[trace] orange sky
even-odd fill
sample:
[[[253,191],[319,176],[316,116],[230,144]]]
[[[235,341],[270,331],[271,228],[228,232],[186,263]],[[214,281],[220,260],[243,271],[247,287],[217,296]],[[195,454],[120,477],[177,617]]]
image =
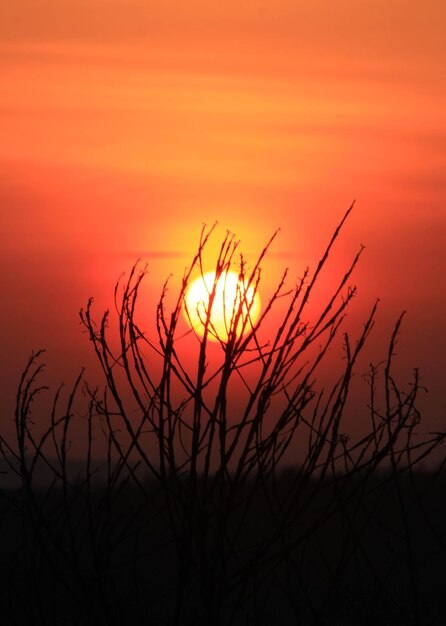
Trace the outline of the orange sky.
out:
[[[155,295],[171,270],[178,279],[194,250],[202,223],[218,222],[238,234],[248,255],[254,255],[277,227],[282,229],[265,276],[271,282],[285,265],[298,277],[307,263],[313,266],[336,223],[354,198],[358,202],[340,244],[336,268],[354,254],[360,242],[368,246],[357,279],[359,290],[357,314],[366,311],[376,296],[382,299],[379,333],[388,332],[400,309],[409,312],[400,348],[404,364],[420,365],[436,411],[444,417],[446,402],[441,399],[446,341],[443,323],[446,300],[443,275],[446,264],[446,43],[446,5],[443,0],[311,0],[291,0],[238,2],[122,0],[15,0],[2,5],[0,24],[0,224],[3,306],[0,315],[4,349],[2,402],[9,393],[31,348],[47,345],[54,372],[61,371],[60,363],[82,365],[87,342],[78,325],[77,310],[95,293],[104,306],[119,274],[140,255],[150,263],[149,291]]]

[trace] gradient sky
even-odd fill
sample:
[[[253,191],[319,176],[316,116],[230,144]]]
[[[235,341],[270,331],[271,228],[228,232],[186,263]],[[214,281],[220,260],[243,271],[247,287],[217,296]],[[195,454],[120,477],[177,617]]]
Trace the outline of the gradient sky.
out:
[[[367,246],[357,278],[359,293],[352,315],[358,321],[377,297],[382,298],[374,347],[388,334],[400,310],[409,311],[399,346],[403,370],[420,365],[423,381],[431,390],[427,407],[432,419],[445,421],[446,403],[442,396],[445,380],[446,156],[446,3],[442,0],[290,0],[238,2],[123,0],[16,0],[2,3],[0,18],[0,225],[2,364],[2,406],[10,407],[19,374],[31,348],[47,346],[49,375],[68,379],[85,362],[89,344],[78,323],[78,311],[90,295],[97,295],[98,311],[109,302],[116,279],[140,256],[149,262],[148,296],[154,299],[170,271],[178,281],[194,250],[202,224],[217,222],[236,233],[251,259],[276,229],[281,228],[265,273],[269,287],[286,265],[297,278],[308,263],[313,267],[336,223],[354,198],[357,205],[339,243],[333,273],[351,258],[361,243]]]

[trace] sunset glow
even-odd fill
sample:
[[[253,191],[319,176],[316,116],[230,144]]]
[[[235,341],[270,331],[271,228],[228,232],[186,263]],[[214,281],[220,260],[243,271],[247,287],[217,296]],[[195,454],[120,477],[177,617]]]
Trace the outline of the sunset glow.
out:
[[[55,362],[90,364],[89,347],[79,336],[77,313],[91,295],[99,306],[113,309],[114,282],[139,258],[148,265],[146,328],[151,333],[152,315],[167,276],[172,275],[171,295],[192,260],[203,224],[221,224],[215,242],[226,229],[234,232],[246,257],[254,259],[274,232],[281,229],[262,268],[262,302],[266,302],[285,268],[289,268],[287,287],[292,288],[307,266],[314,269],[336,223],[355,198],[356,206],[330,261],[340,273],[360,243],[367,247],[358,270],[357,324],[369,303],[379,296],[383,304],[375,345],[386,335],[400,309],[408,309],[406,353],[402,358],[428,372],[432,406],[443,387],[444,317],[446,293],[437,283],[446,266],[446,172],[445,1],[427,0],[423,4],[401,0],[313,0],[291,0],[239,2],[125,0],[16,0],[3,3],[0,34],[2,100],[0,110],[0,251],[2,290],[9,304],[0,311],[0,327],[7,330],[4,339],[3,388],[7,397],[32,347],[45,346]],[[267,340],[275,328],[273,321],[261,325]],[[324,289],[329,290],[333,276],[323,275]]]
[[[203,336],[206,326],[208,330],[208,336],[211,340],[226,342],[235,326],[237,336],[244,334],[253,328],[260,314],[260,297],[252,285],[248,286],[243,282],[235,272],[223,272],[216,282],[215,277],[215,272],[209,272],[195,279],[186,292],[184,309],[187,320],[198,335]]]
[[[0,15],[0,237],[2,358],[0,362],[0,475],[2,624],[148,624],[250,626],[297,624],[446,624],[445,566],[446,410],[445,385],[446,325],[446,0],[28,0],[3,0]]]

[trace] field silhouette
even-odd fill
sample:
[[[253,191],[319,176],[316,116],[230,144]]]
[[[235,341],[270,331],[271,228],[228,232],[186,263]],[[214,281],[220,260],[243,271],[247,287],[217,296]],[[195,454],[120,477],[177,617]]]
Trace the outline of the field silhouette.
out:
[[[0,494],[2,612],[7,624],[66,625],[170,624],[175,625],[321,625],[445,624],[443,581],[446,512],[443,432],[425,432],[417,403],[420,387],[417,369],[408,384],[400,387],[395,376],[395,347],[402,319],[398,318],[381,365],[370,367],[360,435],[350,435],[345,415],[355,368],[373,329],[376,303],[356,338],[343,334],[343,357],[337,365],[334,385],[321,391],[317,385],[318,367],[327,360],[356,289],[349,283],[363,248],[354,257],[313,320],[307,319],[308,303],[351,208],[338,225],[313,275],[307,270],[295,288],[287,290],[284,273],[258,321],[252,322],[244,292],[259,289],[262,265],[269,243],[251,268],[241,256],[236,266],[242,286],[222,340],[213,326],[211,313],[216,287],[211,288],[196,343],[196,359],[187,362],[178,347],[180,315],[184,314],[185,295],[194,272],[203,272],[205,250],[214,229],[203,229],[198,247],[172,310],[166,310],[167,283],[155,312],[156,340],[150,339],[137,320],[138,294],[145,274],[135,266],[127,282],[115,287],[115,316],[107,312],[96,321],[91,300],[80,315],[102,369],[103,386],[91,386],[82,372],[68,395],[58,391],[46,415],[36,419],[32,410],[41,393],[42,353],[33,353],[20,381],[15,418],[15,438],[0,437],[2,467],[17,484],[5,482]],[[215,266],[216,279],[235,266],[238,241],[228,232],[221,244]],[[74,459],[71,447],[72,430],[79,422],[84,426],[84,457]],[[265,342],[262,332],[275,306],[286,300],[283,317]],[[221,359],[216,365],[209,361],[209,339],[219,340]],[[302,454],[290,464],[290,452],[297,440]],[[98,457],[99,438],[106,457]]]
[[[444,624],[445,611],[443,588],[444,574],[445,474],[418,473],[395,482],[395,475],[386,472],[367,479],[310,480],[295,501],[285,525],[280,503],[287,500],[301,468],[280,474],[274,485],[268,480],[260,488],[248,481],[238,493],[226,524],[224,542],[216,539],[222,511],[208,503],[208,517],[196,519],[196,535],[183,536],[180,528],[171,528],[166,513],[165,491],[151,481],[143,482],[144,492],[129,484],[113,494],[105,486],[89,492],[78,484],[67,501],[61,490],[36,490],[32,509],[25,492],[3,493],[1,498],[2,608],[5,624],[74,624],[169,623],[192,624]],[[180,564],[178,542],[188,551],[186,564]],[[174,615],[179,593],[182,599],[180,615]],[[185,498],[192,487],[184,483],[182,487]]]

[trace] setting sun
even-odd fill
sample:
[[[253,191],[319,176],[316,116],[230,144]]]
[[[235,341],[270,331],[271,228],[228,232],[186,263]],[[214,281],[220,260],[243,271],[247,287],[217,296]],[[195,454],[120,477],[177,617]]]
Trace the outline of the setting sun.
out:
[[[184,310],[186,318],[198,335],[203,336],[209,312],[208,333],[210,338],[216,341],[227,341],[232,328],[236,325],[236,332],[239,336],[252,329],[259,316],[261,306],[259,295],[253,285],[247,286],[247,281],[242,280],[237,273],[231,271],[223,272],[216,281],[216,273],[212,271],[204,274],[193,281],[186,293]]]

